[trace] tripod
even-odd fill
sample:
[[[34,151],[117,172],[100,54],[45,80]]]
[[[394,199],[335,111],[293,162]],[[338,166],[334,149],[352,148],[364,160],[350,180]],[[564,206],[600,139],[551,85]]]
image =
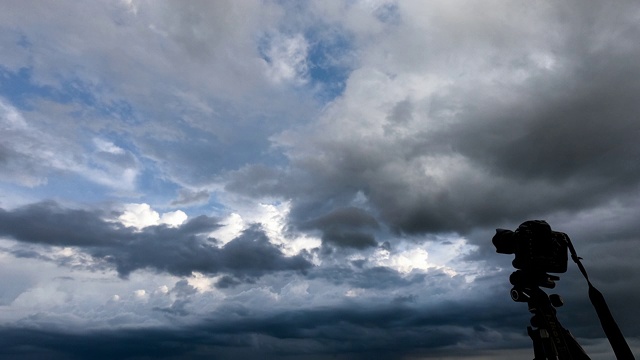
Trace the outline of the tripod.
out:
[[[531,326],[527,327],[528,334],[533,342],[535,360],[591,360],[570,332],[561,325],[556,316],[556,308],[564,305],[561,297],[556,294],[548,295],[539,287],[555,288],[555,280],[559,280],[559,277],[539,272],[518,270],[510,276],[510,281],[514,286],[510,292],[512,300],[519,302],[527,302],[529,311],[533,314],[531,321]]]

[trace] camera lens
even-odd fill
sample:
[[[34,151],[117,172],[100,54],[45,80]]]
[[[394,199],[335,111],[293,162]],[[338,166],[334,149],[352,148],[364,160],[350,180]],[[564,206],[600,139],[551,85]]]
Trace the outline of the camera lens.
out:
[[[496,248],[496,253],[509,254],[515,254],[515,249],[514,232],[510,230],[504,229],[496,229],[496,233],[493,238],[492,242]]]

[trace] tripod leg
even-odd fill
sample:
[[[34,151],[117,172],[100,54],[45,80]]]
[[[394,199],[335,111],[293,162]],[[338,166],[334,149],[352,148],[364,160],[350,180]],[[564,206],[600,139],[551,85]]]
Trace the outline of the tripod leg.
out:
[[[590,360],[589,356],[588,356],[584,350],[576,340],[574,336],[566,329],[562,328],[569,350],[572,355],[572,359],[579,360]]]
[[[533,342],[534,354],[534,360],[547,360],[556,359],[556,356],[550,359],[546,357],[545,349],[543,344],[543,340],[540,333],[540,329],[535,329],[535,330],[531,327],[527,327],[528,336],[529,335]]]

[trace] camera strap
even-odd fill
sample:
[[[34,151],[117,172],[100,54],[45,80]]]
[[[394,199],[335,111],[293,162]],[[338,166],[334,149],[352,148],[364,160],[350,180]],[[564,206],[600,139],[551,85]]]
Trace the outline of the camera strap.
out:
[[[588,295],[595,309],[604,331],[609,341],[618,360],[635,360],[633,355],[622,333],[612,315],[601,292],[596,289],[589,280],[586,270],[581,262],[582,258],[578,257],[569,237],[567,236],[568,247],[574,262],[575,262],[588,283],[589,289]]]

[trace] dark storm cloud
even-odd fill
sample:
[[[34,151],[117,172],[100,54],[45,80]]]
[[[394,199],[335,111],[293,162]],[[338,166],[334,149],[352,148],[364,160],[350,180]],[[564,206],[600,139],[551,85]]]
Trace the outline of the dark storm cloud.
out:
[[[103,246],[120,241],[131,239],[131,233],[111,223],[106,222],[101,218],[101,214],[84,210],[68,209],[63,209],[54,202],[49,201],[29,205],[9,211],[0,208],[0,235],[9,236],[23,242],[36,243],[59,246],[79,246],[83,247],[94,246]]]
[[[421,284],[428,283],[434,289],[441,286],[441,281],[451,284],[456,280],[450,279],[444,274],[434,270],[429,276],[423,273],[417,273],[406,275],[401,274],[391,268],[379,266],[361,269],[344,266],[336,267],[325,266],[309,272],[307,279],[322,279],[337,285],[347,284],[352,287],[366,289],[387,289],[400,288],[416,284]]]
[[[121,329],[72,333],[23,328],[6,327],[0,328],[0,354],[6,357],[35,356],[58,359],[168,358],[172,359],[229,358],[261,359],[278,358],[323,358],[364,359],[368,358],[395,359],[409,354],[424,355],[440,351],[459,352],[472,343],[476,352],[481,348],[527,346],[529,341],[524,336],[506,337],[497,332],[504,329],[504,320],[514,315],[512,311],[508,312],[491,306],[468,306],[469,304],[454,302],[438,308],[421,308],[395,305],[391,306],[362,307],[355,303],[337,308],[292,310],[264,315],[254,315],[255,309],[223,309],[194,326],[170,329]]]
[[[495,175],[525,182],[540,182],[552,187],[566,187],[565,203],[565,207],[582,207],[612,196],[617,196],[635,188],[640,178],[640,166],[636,160],[639,156],[640,123],[636,120],[640,109],[638,98],[640,91],[640,72],[637,67],[626,64],[614,54],[600,52],[588,71],[577,71],[576,78],[564,79],[568,84],[549,89],[554,79],[541,79],[542,84],[532,84],[534,90],[525,94],[523,102],[504,107],[494,107],[490,113],[479,112],[473,115],[481,121],[469,121],[454,127],[447,138],[454,139],[453,147]],[[624,54],[629,57],[638,57],[640,53]]]
[[[100,213],[84,210],[62,208],[52,201],[30,205],[9,211],[0,208],[0,235],[10,237],[21,242],[60,246],[73,246],[93,256],[114,264],[120,276],[126,277],[133,271],[146,268],[178,275],[189,275],[194,271],[206,273],[228,273],[243,277],[258,277],[267,272],[289,270],[306,270],[312,265],[301,255],[287,257],[276,247],[270,243],[265,234],[257,227],[250,228],[235,239],[221,247],[216,247],[216,239],[206,238],[208,233],[219,227],[217,219],[204,216],[199,216],[176,228],[161,226],[151,226],[138,231],[104,220]],[[23,251],[17,255],[28,256],[37,256]]]
[[[78,334],[36,329],[2,327],[0,331],[3,335],[1,352],[4,358],[19,359],[42,359],[63,360],[92,358],[97,359],[111,359],[118,358],[122,359],[141,358],[169,358],[187,353],[192,349],[193,341],[188,337],[184,338],[177,333],[163,330],[130,331],[124,330]],[[190,334],[191,338],[195,334]]]
[[[242,281],[236,278],[231,276],[226,275],[222,277],[216,282],[215,286],[220,289],[229,288],[236,286],[243,283],[248,281]]]
[[[476,228],[493,227],[504,221],[519,221],[563,211],[576,211],[600,206],[615,198],[623,198],[634,192],[640,183],[640,120],[640,68],[636,65],[640,52],[635,44],[640,35],[640,28],[634,16],[636,4],[624,2],[604,6],[559,5],[543,19],[557,32],[547,40],[528,38],[523,43],[505,34],[494,34],[501,40],[493,43],[467,35],[491,55],[485,64],[488,70],[504,73],[505,80],[485,83],[474,76],[469,82],[451,80],[453,84],[424,98],[404,98],[389,106],[387,114],[377,119],[363,119],[362,124],[383,124],[384,136],[363,136],[369,129],[358,124],[358,119],[330,120],[353,135],[333,138],[320,128],[288,133],[285,142],[290,145],[290,169],[272,169],[249,167],[232,174],[227,189],[255,196],[275,195],[293,199],[290,220],[296,224],[305,223],[349,204],[360,193],[365,196],[378,221],[401,233],[450,232],[466,233]],[[552,62],[544,69],[535,59],[540,52],[551,54]],[[429,177],[431,168],[446,173],[444,180]],[[506,79],[519,71],[527,75],[521,82]],[[434,123],[426,129],[412,127],[415,123]],[[455,48],[447,48],[445,52],[457,53]],[[427,171],[419,173],[420,165]],[[380,94],[381,100],[391,101]]]
[[[377,229],[379,226],[375,218],[362,209],[354,207],[345,207],[333,211],[316,219],[310,221],[306,224],[303,225],[303,227],[322,229],[342,229],[365,228]]]
[[[375,218],[362,209],[354,207],[347,207],[337,209],[301,225],[302,230],[316,229],[322,231],[322,238],[323,242],[332,244],[341,247],[347,247],[359,249],[376,246],[377,244],[374,235],[366,231],[379,229],[379,225]]]
[[[471,111],[461,115],[460,121],[447,129],[414,139],[414,150],[406,151],[416,156],[458,154],[474,165],[475,174],[462,175],[486,177],[480,184],[464,178],[455,178],[434,193],[421,194],[409,186],[392,186],[397,182],[381,177],[365,180],[391,186],[379,187],[363,183],[361,187],[370,189],[366,193],[381,212],[384,221],[402,231],[413,232],[453,230],[464,231],[472,227],[491,224],[502,219],[519,220],[560,210],[577,210],[597,206],[614,198],[622,198],[636,191],[640,180],[640,123],[637,119],[640,112],[640,72],[636,66],[623,60],[628,57],[637,58],[640,53],[627,54],[620,60],[602,52],[596,56],[603,58],[586,71],[576,71],[575,79],[544,77],[513,91],[519,94],[522,101],[505,105],[486,106],[495,99],[469,93]],[[416,197],[407,201],[406,192],[414,192]]]
[[[360,249],[377,246],[377,242],[372,234],[359,232],[343,231],[330,230],[323,233],[322,240],[323,242],[333,244],[342,247],[346,247]]]

